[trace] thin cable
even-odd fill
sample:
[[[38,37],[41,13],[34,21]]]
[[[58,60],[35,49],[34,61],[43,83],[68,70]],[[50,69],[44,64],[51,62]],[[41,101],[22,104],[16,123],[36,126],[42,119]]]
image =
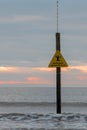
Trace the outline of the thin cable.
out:
[[[57,33],[58,31],[58,0],[57,1]]]

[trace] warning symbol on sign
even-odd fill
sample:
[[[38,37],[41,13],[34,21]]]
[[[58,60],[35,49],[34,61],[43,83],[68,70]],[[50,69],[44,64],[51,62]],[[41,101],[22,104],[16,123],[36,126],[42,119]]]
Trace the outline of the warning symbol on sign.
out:
[[[48,66],[49,67],[68,67],[68,64],[67,63],[60,52],[60,51],[57,50],[52,59]]]

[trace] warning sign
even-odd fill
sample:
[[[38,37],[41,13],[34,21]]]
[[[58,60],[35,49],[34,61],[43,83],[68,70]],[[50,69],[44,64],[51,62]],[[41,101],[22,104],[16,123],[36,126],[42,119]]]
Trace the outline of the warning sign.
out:
[[[49,67],[68,67],[68,64],[67,63],[60,52],[60,51],[57,50],[52,59],[48,66]]]

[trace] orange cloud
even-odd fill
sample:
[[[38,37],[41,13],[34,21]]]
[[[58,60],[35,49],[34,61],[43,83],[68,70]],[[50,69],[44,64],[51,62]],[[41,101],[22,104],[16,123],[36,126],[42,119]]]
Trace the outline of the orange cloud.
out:
[[[56,75],[55,77],[55,70],[57,69],[53,68],[37,67],[9,67],[1,66],[0,69],[0,73],[5,73],[3,74],[7,73],[10,74],[8,73],[12,73],[12,82],[9,78],[8,76],[8,81],[5,81],[3,76],[2,80],[3,78],[3,80],[0,81],[0,84],[36,84],[41,85],[39,84],[47,85],[45,84],[50,85],[54,85],[56,84],[55,79]],[[75,85],[79,84],[77,85],[82,84],[87,84],[87,75],[86,77],[87,70],[87,66],[70,66],[66,68],[63,68],[61,69],[63,73],[62,74],[62,78],[61,78],[63,86],[64,85],[72,85],[70,84],[74,85],[77,84]],[[19,75],[20,77],[19,82],[17,78],[15,78],[15,76],[17,77],[15,74],[15,73],[17,74],[18,72],[18,77],[19,79]],[[31,77],[27,77],[27,76],[31,74],[35,76]],[[24,75],[24,79],[23,81],[23,76],[22,76],[22,80],[20,75]],[[74,70],[80,70],[78,71],[72,71]],[[25,75],[26,75],[27,78],[25,78]],[[79,72],[79,76],[78,74]],[[40,76],[41,74],[41,78]],[[10,75],[11,77],[11,74]],[[13,79],[14,78],[16,79]]]
[[[42,83],[42,79],[37,77],[28,77],[27,80],[30,84],[34,83],[32,84],[37,84],[38,82],[38,84],[41,83]]]
[[[77,76],[78,79],[84,81],[84,80],[87,81],[87,76]]]
[[[15,72],[19,69],[16,67],[10,67],[0,66],[0,72],[7,72],[5,73],[9,72],[7,73],[11,72]]]
[[[18,67],[14,66],[16,67],[8,66],[0,66],[0,72],[5,73],[22,73],[35,72],[39,72],[37,71],[42,72],[50,72],[55,71],[55,68],[51,68],[39,67]]]
[[[53,81],[52,81],[48,79],[37,77],[27,77],[26,79],[21,81],[20,79],[20,81],[16,81],[12,80],[13,81],[10,80],[6,81],[2,80],[4,81],[0,81],[1,86],[3,84],[36,84],[40,85],[41,84],[46,85],[46,84],[50,85],[54,84]]]
[[[38,77],[28,77],[27,80],[29,84],[52,84],[51,80],[50,82],[49,79],[42,78]]]
[[[25,82],[15,81],[0,81],[0,84],[23,84]]]
[[[73,70],[77,70],[81,71],[85,73],[87,73],[87,66],[71,66],[65,69],[66,71]]]
[[[45,72],[48,72],[55,71],[55,68],[51,68],[39,67],[35,67],[37,68],[33,68],[33,70]]]
[[[71,87],[69,86],[76,87],[83,87],[81,86],[86,87],[87,85],[87,65],[82,65],[84,66],[70,66],[67,68],[62,68],[62,79],[61,77],[62,82],[61,80],[63,86]]]
[[[78,69],[85,73],[87,73],[87,66],[79,66]]]
[[[57,69],[54,68],[42,67],[10,67],[6,66],[8,67],[4,66],[0,66],[0,72],[5,73],[22,73],[35,72],[39,72],[37,71],[42,72],[53,72]],[[77,70],[81,71],[85,73],[87,73],[87,66],[70,66],[66,68],[61,68],[62,72],[67,72],[71,70]]]
[[[13,66],[15,67],[11,66],[0,66],[0,72],[20,72],[24,71],[22,72],[26,71],[24,72],[31,71],[37,71],[46,72],[50,72],[55,71],[55,68],[41,67],[19,67]],[[65,68],[65,67],[60,69],[62,69],[62,71],[68,71],[74,69],[82,71],[86,73],[87,73],[87,65],[83,65],[85,66],[70,66]]]

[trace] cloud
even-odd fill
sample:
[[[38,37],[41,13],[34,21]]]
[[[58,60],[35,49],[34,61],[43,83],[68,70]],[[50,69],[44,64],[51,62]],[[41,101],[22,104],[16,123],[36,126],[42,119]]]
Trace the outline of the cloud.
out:
[[[55,68],[41,67],[22,67],[18,66],[20,67],[15,66],[11,67],[13,66],[9,67],[11,66],[0,66],[0,72],[5,73],[25,73],[23,72],[27,73],[32,72],[37,72],[48,73],[56,71],[55,70]],[[84,66],[70,66],[66,68],[62,68],[62,72],[69,72],[73,70],[82,71],[80,72],[87,73],[87,65],[82,65]]]
[[[15,15],[15,16],[1,17],[0,18],[0,23],[10,23],[23,22],[31,22],[34,21],[32,22],[38,21],[42,21],[48,19],[46,17],[38,15]]]
[[[49,79],[42,77],[44,78],[40,77],[36,76],[38,77],[27,77],[26,79],[22,80],[10,80],[6,81],[4,80],[0,80],[0,85],[11,84],[13,85],[18,84],[29,84],[32,85],[30,84],[37,85],[50,85],[55,84],[53,82],[48,80]]]
[[[31,85],[40,85],[55,86],[56,84],[55,80],[56,78],[56,70],[55,68],[35,67],[19,67],[15,66],[13,67],[5,66],[1,66],[0,69],[0,76],[1,74],[0,83],[2,85],[6,84],[17,85],[28,85],[26,84]],[[85,65],[83,66],[71,66],[67,68],[63,68],[60,70],[62,70],[61,74],[62,73],[61,77],[62,86],[68,86],[66,87],[75,86],[83,86],[81,85],[86,86],[87,84],[87,66]]]
[[[25,84],[25,82],[19,81],[0,81],[0,85],[11,84],[11,85],[18,84]]]
[[[87,65],[83,66],[72,66],[67,69],[69,70],[78,70],[84,73],[87,73]]]
[[[62,69],[62,84],[63,86],[72,87],[86,87],[87,85],[87,65],[82,65],[84,66],[71,66],[67,68]]]
[[[34,85],[45,85],[52,86],[54,83],[53,77],[52,79],[49,75],[51,74],[49,73],[54,73],[55,69],[40,67],[22,67],[12,66],[14,67],[10,66],[1,66],[0,69],[0,85],[9,85],[7,84],[11,85],[9,84],[14,85],[22,85],[20,84],[24,85],[22,84],[27,85],[27,84],[32,85],[30,84]]]
[[[52,84],[52,82],[48,82],[50,81],[46,78],[36,77],[27,77],[27,81],[29,81],[26,83],[31,84],[48,84],[46,85],[51,84]]]
[[[82,81],[87,81],[87,76],[81,75],[83,76],[77,76],[78,79]]]
[[[11,73],[9,72],[13,73],[17,71],[19,69],[16,67],[10,67],[0,66],[0,72],[5,73]]]
[[[22,73],[26,72],[24,73],[33,72],[40,72],[38,71],[43,72],[51,72],[55,71],[55,68],[50,69],[52,68],[39,67],[22,67],[18,66],[20,67],[14,66],[0,66],[0,72],[5,73]]]

